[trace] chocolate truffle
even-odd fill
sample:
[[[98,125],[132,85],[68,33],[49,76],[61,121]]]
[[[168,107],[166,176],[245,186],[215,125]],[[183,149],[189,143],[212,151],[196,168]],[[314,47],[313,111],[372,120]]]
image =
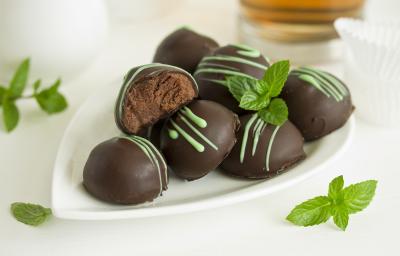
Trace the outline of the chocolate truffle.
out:
[[[154,63],[141,66],[131,69],[125,77],[124,82],[121,88],[116,102],[115,111],[115,117],[117,126],[126,134],[140,134],[144,133],[146,129],[161,119],[167,117],[188,103],[198,95],[198,90],[196,82],[190,74],[182,69],[164,64]]]
[[[181,28],[168,35],[160,44],[157,49],[154,57],[153,62],[163,63],[179,67],[190,73],[194,72],[202,57],[210,53],[218,47],[218,43],[212,39],[203,35],[201,35],[187,28]]]
[[[222,163],[221,168],[226,172],[232,175],[242,177],[254,179],[261,179],[274,177],[288,168],[305,158],[305,153],[303,149],[303,138],[297,128],[289,121],[280,126],[276,126],[266,123],[255,114],[248,114],[240,117],[241,127],[238,133],[238,141],[227,158]]]
[[[343,126],[353,111],[353,107],[350,92],[344,83],[331,74],[314,68],[306,67],[302,67],[292,71],[289,76],[280,96],[285,100],[289,110],[289,118],[301,132],[306,141],[311,141],[322,137]]]
[[[239,108],[239,104],[236,99],[232,96],[227,87],[226,81],[226,77],[231,76],[238,76],[250,78],[261,79],[264,75],[266,70],[269,66],[269,63],[265,57],[257,50],[245,45],[228,45],[217,49],[213,54],[212,54],[203,58],[199,64],[194,74],[194,75],[199,87],[199,95],[201,99],[216,101],[236,113],[241,114],[245,113],[245,110]]]
[[[136,136],[128,137],[116,137],[101,143],[92,150],[85,165],[83,173],[83,184],[87,191],[95,197],[107,202],[119,204],[137,204],[151,201],[155,198],[161,195],[162,191],[167,189],[168,180],[166,163],[160,152],[146,139]]]
[[[239,120],[235,114],[223,106],[215,102],[203,100],[196,100],[180,110],[166,122],[163,128],[161,136],[161,148],[171,170],[180,177],[189,180],[194,180],[202,177],[218,166],[229,153],[236,142],[236,137],[235,133],[239,126]]]

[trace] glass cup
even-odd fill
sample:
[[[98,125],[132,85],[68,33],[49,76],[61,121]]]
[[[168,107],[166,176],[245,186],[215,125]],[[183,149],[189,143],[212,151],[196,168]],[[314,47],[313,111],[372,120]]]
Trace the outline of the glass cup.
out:
[[[361,17],[365,0],[240,0],[239,31],[239,38],[242,42],[253,46],[261,50],[272,59],[280,59],[289,58],[294,62],[300,64],[309,64],[327,61],[334,59],[341,53],[341,49],[340,44],[337,39],[337,34],[333,26],[334,20],[340,17]]]

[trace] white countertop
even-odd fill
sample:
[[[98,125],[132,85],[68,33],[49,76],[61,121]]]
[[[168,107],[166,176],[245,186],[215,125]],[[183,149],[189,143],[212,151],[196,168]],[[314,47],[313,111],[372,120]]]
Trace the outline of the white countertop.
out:
[[[52,168],[60,139],[67,124],[79,106],[93,90],[121,77],[129,67],[151,61],[153,51],[161,38],[179,25],[186,24],[217,39],[222,44],[235,40],[235,1],[211,1],[219,4],[210,5],[207,1],[182,2],[170,15],[113,28],[107,48],[86,73],[74,81],[64,84],[63,89],[70,103],[68,110],[61,114],[49,117],[33,107],[34,103],[21,103],[22,121],[14,132],[9,135],[0,130],[0,255],[9,256],[20,255],[224,255],[400,255],[397,232],[400,228],[400,194],[399,185],[400,178],[399,159],[400,131],[384,130],[369,125],[358,119],[352,145],[342,158],[317,175],[301,183],[271,195],[254,200],[226,207],[187,214],[139,219],[112,221],[70,221],[53,218],[42,226],[35,228],[21,224],[10,215],[9,206],[14,201],[32,202],[50,206],[50,196]],[[379,181],[376,195],[372,203],[366,210],[350,217],[350,223],[346,232],[339,231],[331,221],[327,224],[309,228],[297,227],[285,221],[285,217],[296,204],[314,196],[324,194],[331,179],[343,173],[346,184],[374,178]],[[340,63],[334,63],[329,68],[340,72]]]

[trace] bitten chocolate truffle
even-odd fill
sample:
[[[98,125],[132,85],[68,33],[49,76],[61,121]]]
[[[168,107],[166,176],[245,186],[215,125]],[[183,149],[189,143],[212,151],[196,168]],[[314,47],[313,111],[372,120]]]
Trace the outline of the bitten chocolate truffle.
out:
[[[289,118],[301,132],[306,141],[311,141],[322,137],[343,126],[351,115],[353,108],[350,92],[344,83],[331,74],[314,68],[306,67],[302,67],[292,71],[289,76],[280,96],[285,100],[289,110]]]
[[[238,133],[238,141],[227,158],[222,163],[221,168],[227,173],[235,176],[256,179],[272,178],[305,158],[305,153],[303,149],[303,138],[297,128],[289,121],[280,126],[276,126],[266,123],[255,114],[248,114],[240,117],[241,127]]]
[[[160,44],[157,49],[154,57],[153,62],[163,63],[179,67],[190,73],[194,72],[202,57],[210,53],[218,47],[218,43],[208,37],[199,34],[194,31],[187,28],[181,28],[168,35]]]
[[[239,108],[239,104],[236,99],[232,96],[227,87],[226,81],[226,77],[231,76],[238,76],[250,78],[261,79],[264,75],[266,70],[270,65],[267,59],[257,50],[245,45],[228,45],[217,49],[217,50],[212,54],[203,58],[199,64],[194,74],[194,75],[199,87],[199,95],[201,99],[216,101],[236,113],[241,114],[245,113],[244,109]]]
[[[211,101],[201,100],[196,100],[180,110],[166,122],[163,128],[161,136],[161,148],[170,168],[174,171],[177,176],[189,180],[194,180],[202,177],[218,166],[229,153],[236,142],[236,137],[235,133],[239,127],[239,120],[235,114],[220,104]]]
[[[162,191],[167,189],[168,178],[167,173],[167,165],[161,153],[146,139],[136,136],[118,137],[103,142],[96,146],[91,152],[84,168],[83,175],[83,184],[87,191],[95,197],[104,201],[117,204],[137,204],[152,201],[162,193]]]
[[[164,64],[154,63],[141,66],[131,69],[125,77],[124,82],[121,88],[116,102],[115,111],[115,117],[116,123],[120,130],[127,134],[144,134],[146,129],[161,119],[166,118],[198,96],[198,90],[196,82],[190,74],[182,69]]]

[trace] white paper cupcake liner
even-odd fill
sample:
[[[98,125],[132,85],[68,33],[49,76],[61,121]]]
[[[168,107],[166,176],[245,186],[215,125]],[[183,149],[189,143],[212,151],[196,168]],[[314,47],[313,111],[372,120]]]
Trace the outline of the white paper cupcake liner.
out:
[[[351,92],[353,103],[356,107],[355,111],[356,115],[367,121],[371,122],[377,125],[389,128],[400,128],[400,82],[386,82],[386,87],[385,89],[379,84],[383,82],[377,78],[365,74],[365,72],[360,72],[360,69],[356,65],[352,59],[347,59],[345,67],[344,80],[348,85]]]
[[[358,67],[367,73],[378,77],[387,81],[393,81],[400,80],[400,21],[390,20],[370,22],[357,20],[348,18],[341,18],[335,21],[335,26],[339,34],[343,40]]]
[[[349,53],[346,60],[344,79],[351,91],[357,114],[366,120],[385,127],[400,127],[400,21],[393,21],[395,20],[368,22],[346,18],[342,18],[335,21],[335,26],[339,34],[347,47]]]

